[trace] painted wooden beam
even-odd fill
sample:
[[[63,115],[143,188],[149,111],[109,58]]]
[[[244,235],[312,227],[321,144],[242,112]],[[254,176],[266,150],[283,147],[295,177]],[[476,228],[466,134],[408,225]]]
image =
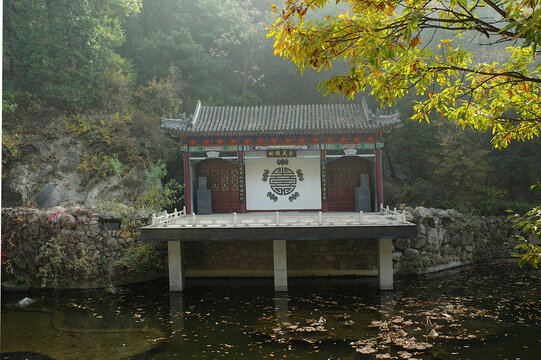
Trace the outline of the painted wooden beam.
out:
[[[244,164],[244,150],[240,150],[238,151],[239,173],[239,187],[239,195],[240,209],[240,213],[246,213],[246,178]]]
[[[375,149],[376,171],[376,181],[377,207],[377,211],[380,211],[381,204],[383,203],[383,184],[382,161],[382,156],[380,147]]]
[[[192,213],[191,202],[192,193],[191,192],[191,181],[190,160],[190,156],[188,151],[185,151],[184,154],[183,158],[184,166],[184,194],[186,211],[187,215]]]
[[[326,166],[326,150],[321,148],[320,153],[320,158],[321,164],[320,162],[321,176],[321,182],[322,190],[321,188],[322,204],[322,211],[324,212],[328,212],[328,189]]]

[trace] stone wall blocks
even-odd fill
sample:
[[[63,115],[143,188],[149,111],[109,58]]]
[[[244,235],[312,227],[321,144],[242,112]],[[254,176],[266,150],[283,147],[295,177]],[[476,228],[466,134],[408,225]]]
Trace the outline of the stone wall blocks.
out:
[[[417,238],[412,239],[411,244],[412,247],[418,249],[419,249],[425,246],[428,242],[428,240],[426,236],[424,235],[418,235]]]
[[[447,209],[446,211],[451,219],[454,221],[459,221],[461,220],[463,216],[461,213],[454,209]]]
[[[437,229],[438,239],[440,243],[442,243],[444,239],[447,232],[443,227],[438,227]]]
[[[452,247],[448,244],[442,247],[441,250],[442,255],[447,256],[455,253]]]
[[[114,238],[109,238],[107,241],[107,246],[109,246],[114,247],[118,245],[117,240]]]
[[[412,213],[412,209],[408,207],[406,207],[405,211],[406,217],[406,221],[411,222],[415,222],[416,218],[414,214]]]
[[[427,235],[428,242],[432,244],[438,244],[439,242],[438,234],[436,229],[432,228],[428,230]]]
[[[62,229],[59,234],[62,238],[67,239],[71,238],[71,235],[74,233],[68,229]]]
[[[419,258],[420,254],[418,250],[416,249],[408,248],[403,251],[403,255],[405,259],[411,260]]]
[[[422,219],[429,218],[433,216],[432,212],[428,209],[422,206],[420,206],[415,209],[416,215],[416,216],[418,219]]]
[[[514,231],[499,218],[482,218],[470,216],[461,221],[463,215],[451,209],[445,211],[420,207],[415,209],[406,209],[407,219],[416,222],[418,227],[418,237],[410,239],[397,239],[393,241],[394,248],[393,259],[395,269],[429,267],[454,261],[469,262],[481,255],[489,258],[498,255],[507,256],[516,241],[511,235]],[[5,235],[14,238],[14,242],[18,245],[15,256],[26,259],[20,269],[30,272],[39,266],[30,254],[36,254],[49,239],[58,235],[73,242],[64,243],[67,257],[75,257],[83,248],[96,259],[96,264],[113,264],[109,266],[100,266],[99,276],[91,276],[96,285],[114,275],[119,279],[134,275],[113,266],[128,248],[138,244],[140,236],[133,217],[134,211],[129,212],[128,220],[122,222],[122,229],[110,231],[102,229],[98,214],[86,210],[70,215],[75,221],[75,226],[68,216],[61,215],[61,223],[50,224],[47,220],[47,212],[42,210],[17,208],[12,210],[2,209],[2,239],[8,229],[17,227],[19,233]],[[374,269],[377,252],[376,241],[361,241],[345,240],[341,241],[307,242],[288,242],[288,259],[292,269],[334,269],[343,270],[358,269]],[[260,243],[245,243],[229,242],[220,244],[194,244],[187,247],[188,266],[192,269],[211,270],[225,267],[227,271],[238,269],[252,269],[267,270],[272,269],[272,249]],[[90,276],[78,272],[79,284],[88,283]],[[165,260],[167,244],[163,242],[157,250]],[[71,273],[64,283],[77,284]],[[23,218],[26,226],[23,230],[21,222],[17,223],[16,218]]]
[[[442,264],[444,261],[441,255],[439,254],[433,254],[429,256],[434,266],[435,265]]]
[[[423,225],[428,228],[434,228],[436,227],[436,223],[433,217],[429,217],[427,218],[423,218],[422,221]]]
[[[463,242],[462,240],[458,234],[456,234],[451,237],[450,245],[454,247],[455,247],[459,246],[463,244]]]
[[[425,256],[424,255],[421,259],[422,264],[424,267],[428,267],[432,265],[432,262],[430,258],[431,257]]]
[[[435,244],[427,244],[424,248],[427,253],[435,253],[437,250],[437,248]]]
[[[60,221],[62,226],[68,229],[72,230],[76,228],[77,226],[77,222],[75,218],[71,215],[67,213],[63,213],[65,214],[61,214],[61,218]]]
[[[393,242],[394,248],[401,251],[405,250],[409,245],[409,241],[408,239],[404,239],[400,238],[402,239],[394,239]]]
[[[438,231],[438,239],[442,245],[451,243],[451,236],[450,232],[446,231],[442,230],[444,231],[439,230],[441,231]]]

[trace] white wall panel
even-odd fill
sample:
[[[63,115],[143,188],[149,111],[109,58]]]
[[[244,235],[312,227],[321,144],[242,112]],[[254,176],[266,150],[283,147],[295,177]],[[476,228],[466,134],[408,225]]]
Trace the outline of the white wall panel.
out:
[[[255,158],[247,154],[245,162],[246,176],[246,200],[247,210],[286,210],[321,209],[321,185],[319,152],[303,152],[297,155],[310,156],[308,157],[273,158]]]

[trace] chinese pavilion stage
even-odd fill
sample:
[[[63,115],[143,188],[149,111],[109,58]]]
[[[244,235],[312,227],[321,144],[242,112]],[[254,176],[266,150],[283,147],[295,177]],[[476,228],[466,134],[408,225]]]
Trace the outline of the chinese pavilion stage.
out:
[[[162,119],[162,130],[177,138],[183,154],[183,165],[185,210],[155,218],[152,225],[141,229],[142,241],[168,241],[170,291],[182,291],[185,286],[182,244],[207,241],[244,241],[243,246],[254,240],[266,249],[267,257],[272,252],[273,271],[276,291],[287,291],[287,241],[330,241],[339,246],[339,241],[354,241],[356,246],[335,256],[341,259],[353,256],[369,258],[367,253],[356,253],[357,249],[367,246],[367,251],[374,254],[370,268],[377,267],[380,290],[393,289],[393,239],[416,236],[416,225],[406,222],[405,215],[383,209],[383,170],[382,151],[385,139],[383,134],[400,123],[400,114],[396,112],[371,111],[364,100],[342,104],[237,106],[203,106],[199,101],[192,115],[182,115],[176,119]],[[348,265],[339,260],[335,267],[342,268]],[[247,249],[240,246],[239,253],[246,253]],[[266,246],[272,240],[272,248]],[[257,263],[249,262],[256,268]]]
[[[168,241],[169,279],[170,291],[183,291],[185,287],[184,264],[182,243],[187,242],[216,241],[273,241],[274,285],[276,291],[287,291],[287,262],[286,241],[291,240],[338,240],[345,239],[361,241],[369,239],[377,239],[377,266],[379,286],[381,290],[391,290],[393,286],[393,278],[392,239],[416,237],[416,225],[406,221],[405,214],[384,209],[378,213],[331,212],[259,212],[239,214],[186,215],[185,210],[153,218],[153,225],[142,227],[141,238],[145,241]]]

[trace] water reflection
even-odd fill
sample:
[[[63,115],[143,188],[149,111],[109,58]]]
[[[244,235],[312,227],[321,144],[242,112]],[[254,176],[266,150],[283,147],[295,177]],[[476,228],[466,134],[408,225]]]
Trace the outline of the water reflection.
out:
[[[184,311],[184,303],[183,292],[170,292],[169,296],[170,300],[170,320],[172,331],[178,331],[184,329],[184,320],[185,316]]]
[[[381,291],[380,294],[380,303],[382,311],[384,311],[387,317],[390,317],[394,316],[394,292],[392,291]]]
[[[193,280],[189,292],[169,294],[166,280],[124,288],[114,295],[101,292],[70,292],[26,294],[2,293],[2,323],[1,344],[2,358],[16,359],[13,352],[35,352],[57,359],[69,358],[88,359],[159,359],[163,358],[242,359],[282,358],[287,359],[358,359],[391,356],[398,358],[406,356],[419,359],[478,359],[509,358],[536,359],[541,344],[541,276],[539,271],[520,269],[514,263],[464,268],[436,275],[397,279],[394,292],[379,292],[374,284],[360,279],[292,279],[288,294],[272,293],[272,279],[232,280]],[[14,307],[15,303],[26,296],[40,300],[24,309]]]
[[[286,292],[276,292],[275,295],[275,304],[276,318],[279,323],[282,322],[287,322],[288,320],[288,296]]]

